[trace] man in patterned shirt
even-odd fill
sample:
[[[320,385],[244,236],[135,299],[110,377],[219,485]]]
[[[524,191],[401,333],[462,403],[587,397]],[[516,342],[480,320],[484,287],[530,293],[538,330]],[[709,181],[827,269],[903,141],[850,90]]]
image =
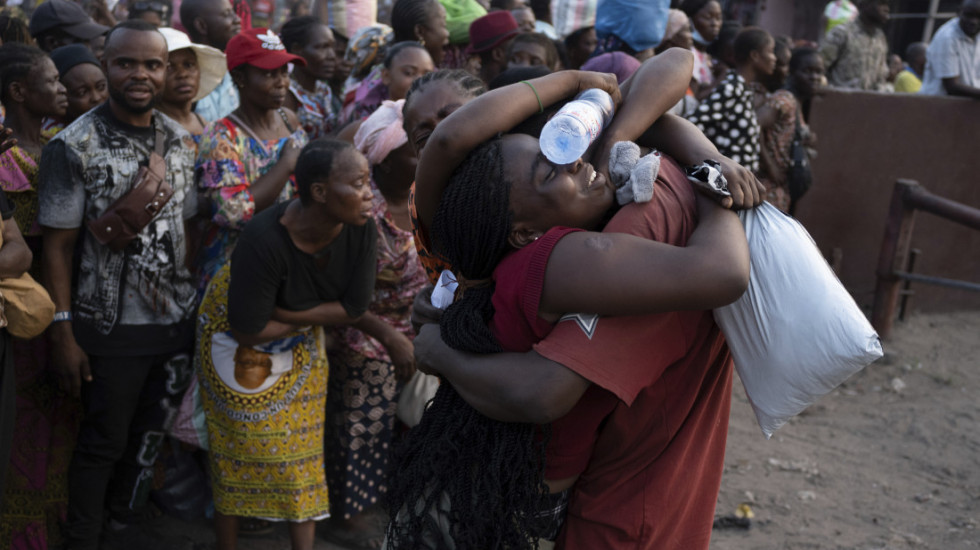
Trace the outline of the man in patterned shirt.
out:
[[[152,108],[163,89],[168,57],[167,42],[153,25],[137,19],[118,24],[107,36],[103,65],[106,70],[110,100],[76,119],[44,148],[39,177],[39,220],[43,228],[43,279],[58,311],[50,328],[52,363],[61,371],[64,385],[83,398],[84,416],[69,471],[68,542],[69,550],[122,549],[176,549],[180,546],[151,538],[134,524],[143,514],[153,479],[153,466],[190,375],[196,301],[195,282],[187,268],[184,222],[196,213],[193,167],[195,146],[189,134],[179,124]],[[158,146],[165,163],[165,179],[174,192],[148,224],[120,251],[101,243],[86,225],[104,214],[115,201],[128,193],[138,172]],[[105,507],[110,516],[100,545]]]
[[[858,3],[859,15],[854,21],[836,26],[824,37],[820,47],[820,52],[824,59],[827,70],[828,83],[833,87],[877,91],[884,90],[888,74],[887,58],[888,54],[888,45],[883,28],[889,17],[890,10],[888,0],[863,0]]]

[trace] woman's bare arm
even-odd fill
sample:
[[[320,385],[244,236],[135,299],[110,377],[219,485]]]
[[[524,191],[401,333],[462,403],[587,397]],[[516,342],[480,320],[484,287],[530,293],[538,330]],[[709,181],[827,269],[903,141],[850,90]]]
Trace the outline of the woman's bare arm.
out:
[[[550,423],[565,415],[579,400],[590,384],[588,380],[560,364],[545,358],[535,352],[482,354],[468,353],[450,348],[441,339],[438,325],[428,324],[423,326],[415,340],[415,358],[419,368],[428,374],[442,374],[466,401],[482,414],[499,421],[514,422]]]
[[[249,191],[252,193],[256,214],[275,203],[279,195],[294,171],[296,162],[302,149],[301,145],[293,139],[289,139],[280,152],[278,160],[270,170],[250,183]],[[286,107],[283,111],[288,122],[286,130],[300,128],[299,118],[292,109]],[[287,97],[292,95],[287,93]]]
[[[725,208],[751,208],[761,203],[764,192],[764,187],[751,171],[728,158],[721,155],[712,142],[692,123],[682,118],[666,113],[656,121],[637,141],[640,145],[656,148],[667,153],[681,165],[695,165],[709,159],[718,161],[727,180],[731,196],[717,200]]]
[[[539,312],[545,318],[553,318],[567,312],[584,312],[615,316],[659,313],[671,311],[711,309],[729,304],[739,298],[747,287],[749,275],[749,252],[743,228],[737,216],[699,194],[699,225],[684,248],[625,234],[584,232],[571,233],[557,242],[548,261]],[[581,265],[590,265],[588,270],[581,269]]]
[[[386,350],[395,368],[395,373],[398,380],[404,382],[408,381],[415,372],[414,357],[414,348],[411,341],[402,333],[382,318],[371,312],[367,312],[352,326],[378,341]]]
[[[592,158],[595,169],[608,176],[609,152],[615,143],[621,141],[635,141],[642,135],[663,115],[683,98],[691,79],[693,68],[693,55],[690,51],[679,48],[671,48],[666,51],[645,61],[640,67],[621,87],[623,101],[612,122],[599,139]],[[661,149],[670,153],[668,148]]]

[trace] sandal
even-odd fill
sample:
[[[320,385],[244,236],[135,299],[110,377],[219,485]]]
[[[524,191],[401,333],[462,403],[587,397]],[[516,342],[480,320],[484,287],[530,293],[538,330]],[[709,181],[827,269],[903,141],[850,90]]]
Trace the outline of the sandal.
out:
[[[321,536],[327,541],[333,544],[349,550],[378,550],[382,547],[383,541],[383,535],[372,530],[365,531],[337,529],[328,527],[322,531]]]
[[[275,528],[272,522],[257,518],[242,517],[239,521],[239,535],[243,537],[260,537],[272,534]]]

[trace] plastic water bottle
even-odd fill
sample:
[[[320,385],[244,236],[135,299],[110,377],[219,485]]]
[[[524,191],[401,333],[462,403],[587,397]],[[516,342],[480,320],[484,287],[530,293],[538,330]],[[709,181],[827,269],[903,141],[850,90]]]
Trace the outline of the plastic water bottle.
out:
[[[601,89],[593,88],[582,92],[572,101],[563,106],[548,122],[542,130],[539,141],[541,150],[550,161],[559,164],[569,164],[580,158],[598,137],[602,130],[610,121],[614,112],[614,103],[610,95]]]

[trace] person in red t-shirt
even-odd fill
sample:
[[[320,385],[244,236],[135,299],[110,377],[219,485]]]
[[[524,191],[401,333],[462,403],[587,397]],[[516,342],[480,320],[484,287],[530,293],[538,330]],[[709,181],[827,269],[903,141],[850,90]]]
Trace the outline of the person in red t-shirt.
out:
[[[594,245],[595,234],[569,235],[563,231],[554,238],[551,226],[595,227],[612,204],[611,189],[589,164],[580,161],[560,168],[540,160],[536,140],[523,136],[510,136],[503,143],[484,146],[457,169],[464,181],[473,178],[465,173],[485,175],[514,185],[514,195],[522,206],[515,208],[514,199],[503,198],[504,215],[494,222],[495,210],[486,211],[486,205],[494,203],[494,198],[465,196],[473,191],[455,181],[441,198],[440,215],[435,216],[433,235],[455,234],[462,248],[455,248],[450,244],[448,257],[460,260],[460,271],[465,276],[475,272],[466,258],[469,250],[480,248],[491,260],[484,263],[485,258],[477,259],[478,264],[494,267],[494,245],[499,250],[507,248],[499,243],[484,243],[480,246],[451,230],[469,227],[474,218],[491,216],[490,225],[505,223],[503,239],[516,248],[527,245],[534,250],[529,261],[516,264],[515,278],[520,279],[521,271],[531,264],[532,280],[537,276],[537,284],[528,284],[527,300],[519,307],[515,306],[520,290],[510,286],[509,309],[502,307],[505,319],[494,319],[494,334],[507,349],[525,349],[544,334],[566,305],[585,307],[600,304],[594,311],[624,314],[684,308],[716,307],[737,298],[744,288],[744,281],[747,277],[747,254],[744,238],[714,247],[692,241],[692,249],[675,248],[624,236],[603,237],[601,243],[618,248],[613,251],[606,249],[605,263],[597,265],[598,281],[612,281],[623,284],[619,290],[593,293],[601,297],[591,302],[580,293],[572,296],[540,294],[544,263],[534,267],[535,258],[543,257],[546,263],[554,244],[563,237],[560,247],[569,250],[588,249]],[[459,115],[452,115],[438,126],[420,163],[417,202],[420,218],[424,218],[424,204],[432,195],[425,196],[426,187],[437,187],[446,183],[438,169],[453,171],[460,162],[458,150],[464,150],[463,157],[477,144],[496,132],[508,129],[536,111],[537,99],[547,105],[571,94],[581,88],[610,86],[599,75],[565,73],[532,81],[535,93],[525,106],[516,95],[531,91],[521,86],[507,88],[505,92],[487,94],[472,102],[473,107],[460,109]],[[662,99],[664,109],[669,108],[672,96],[668,93],[661,97],[645,97],[645,105],[636,100],[624,102],[620,116],[625,123],[613,123],[604,136],[628,136],[648,127],[658,115],[656,102]],[[681,184],[688,193],[689,204],[672,204],[680,212],[685,206],[691,217],[690,230],[694,227],[694,195],[679,168],[669,158],[666,162],[674,185]],[[570,478],[562,480],[567,488],[584,465],[584,461],[568,461],[549,453],[549,473],[567,472]],[[442,413],[453,418],[458,417],[442,407],[459,396],[446,396],[453,391],[448,383],[441,390],[427,416],[431,420]],[[718,157],[717,151],[697,139],[682,141],[692,158]],[[479,316],[461,317],[451,309],[447,313],[448,321],[443,323],[443,329],[476,322],[486,328],[486,321]],[[596,420],[595,425],[615,407],[615,400],[607,398],[601,408],[584,408],[586,418],[591,414]],[[394,546],[405,540],[405,524],[411,524],[410,518],[397,518],[388,534],[394,536]],[[486,283],[469,281],[463,302],[486,295]],[[736,219],[730,214],[714,222],[716,232],[720,228],[741,232]],[[641,91],[645,79],[655,81],[664,77],[666,73],[649,70],[632,85],[634,90]],[[521,516],[494,518],[502,532],[509,526],[520,524]],[[455,347],[472,351],[496,351],[500,349],[473,347],[473,340],[461,342],[457,339]],[[496,152],[485,154],[487,147],[503,150],[507,167],[494,166]],[[425,157],[434,149],[438,150],[439,168],[432,170]],[[416,491],[450,491],[439,479],[427,490],[416,485]],[[426,457],[406,452],[407,459],[432,467]],[[457,503],[450,517],[453,523],[460,523],[459,516],[467,515]],[[507,331],[508,321],[523,322],[530,325],[516,331]],[[463,526],[468,535],[476,532],[486,540],[490,540],[487,535],[468,523]],[[580,409],[592,393],[613,395],[597,386],[580,401]],[[493,495],[473,493],[476,506],[486,499],[493,499]],[[464,473],[470,466],[465,458],[447,467],[461,467]],[[591,434],[585,434],[585,443],[578,451],[585,450],[587,459]],[[396,490],[394,512],[400,511],[398,498],[406,496]],[[467,135],[457,133],[467,127],[480,129]],[[683,236],[683,242],[673,243],[684,245],[691,234],[688,230]],[[680,94],[688,78],[678,80]],[[520,472],[513,472],[518,481],[512,484],[520,488]],[[661,285],[649,285],[649,279],[652,275]],[[554,309],[532,307],[539,302],[546,307],[559,306]],[[421,432],[427,431],[426,419],[422,419]],[[459,538],[454,535],[457,547],[465,546]],[[608,153],[600,147],[596,159]],[[725,279],[726,269],[737,276]],[[447,135],[453,138],[444,142],[436,139]],[[507,208],[515,212],[512,220],[506,213]],[[709,251],[700,250],[700,257],[693,250],[699,246]],[[609,269],[613,266],[626,266],[633,269]],[[452,475],[441,470],[440,479]],[[528,489],[535,486],[530,480],[525,479]],[[713,225],[707,216],[703,223],[708,226]],[[551,468],[556,462],[566,469]],[[689,76],[691,61],[687,59],[687,72]],[[726,283],[735,281],[736,290]],[[407,475],[421,473],[408,469]],[[750,192],[758,193],[758,189],[745,188]],[[710,260],[711,256],[720,261],[714,264]],[[511,495],[502,493],[501,498],[507,499]],[[480,438],[471,430],[470,437]],[[529,173],[529,182],[522,177]],[[542,244],[535,244],[542,235]],[[403,503],[414,502],[403,498]],[[533,333],[520,335],[521,331]]]
[[[610,392],[618,398],[614,407],[603,415],[588,465],[573,487],[565,527],[558,540],[558,548],[642,548],[646,549],[707,548],[723,463],[732,377],[730,356],[710,311],[700,310],[631,317],[601,317],[583,314],[565,315],[551,332],[529,352],[487,355],[465,354],[445,345],[431,325],[424,327],[416,343],[417,363],[442,374],[472,406],[494,419],[518,422],[550,422],[560,418],[595,390]],[[622,233],[682,246],[688,243],[697,222],[694,193],[675,163],[664,162],[652,202],[625,206],[607,225],[604,234]],[[599,280],[606,276],[593,270],[580,276],[583,256],[556,248],[545,260],[547,267],[538,287],[528,283],[528,293],[555,291],[548,286],[564,278]]]

